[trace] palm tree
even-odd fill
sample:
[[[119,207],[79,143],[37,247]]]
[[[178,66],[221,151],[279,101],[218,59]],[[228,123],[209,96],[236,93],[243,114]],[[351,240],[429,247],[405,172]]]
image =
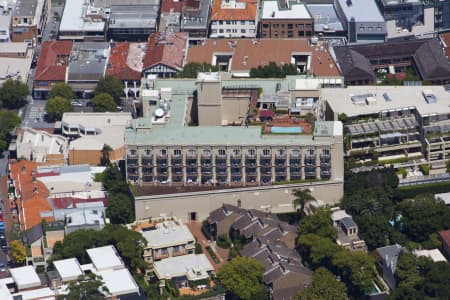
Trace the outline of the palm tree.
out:
[[[106,144],[105,143],[101,151],[102,153],[101,164],[104,166],[108,165],[110,161],[110,152],[114,150],[108,145]]]
[[[304,190],[299,189],[295,189],[293,190],[293,194],[295,197],[294,201],[293,199],[293,204],[295,208],[300,207],[300,210],[301,218],[303,218],[305,214],[304,210],[307,203],[311,201],[316,200],[314,196],[311,195],[311,191],[308,189],[302,189]]]

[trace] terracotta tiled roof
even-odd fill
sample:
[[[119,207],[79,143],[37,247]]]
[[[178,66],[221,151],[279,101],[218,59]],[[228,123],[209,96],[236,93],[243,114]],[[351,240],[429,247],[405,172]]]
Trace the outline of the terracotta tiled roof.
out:
[[[181,13],[182,8],[183,4],[183,1],[177,0],[179,1],[171,0],[162,0],[161,3],[161,13],[168,13],[170,12]]]
[[[72,48],[72,41],[54,41],[50,42],[43,42],[42,44],[38,62],[36,68],[35,81],[64,81],[66,73],[66,68],[68,64],[68,58],[71,52]]]
[[[439,35],[440,38],[443,44],[444,44],[444,48],[446,53],[447,58],[450,59],[450,32],[446,33],[444,33]]]
[[[141,78],[141,72],[133,69],[127,64],[128,56],[129,55],[130,43],[126,42],[120,42],[122,43],[117,43],[112,47],[107,67],[106,74],[117,78],[124,81],[127,80],[134,80],[139,81]]]
[[[49,193],[44,184],[38,180],[33,180],[32,172],[36,172],[37,167],[37,163],[24,160],[22,160],[11,165],[11,173],[16,185],[16,193],[21,196],[19,206],[21,224],[23,224],[25,228],[23,229],[29,229],[41,223],[42,219],[40,215],[43,212],[53,210],[47,200]],[[48,221],[54,221],[54,218],[44,218]]]
[[[159,64],[163,64],[174,69],[182,70],[184,55],[184,50],[186,46],[187,34],[183,32],[178,32],[170,34],[158,33],[154,33],[149,36],[147,47],[147,52],[144,58],[143,69],[145,70],[155,65]]]
[[[210,19],[214,21],[215,20],[255,20],[257,13],[257,1],[253,0],[237,0],[236,3],[245,3],[245,8],[241,9],[237,8],[222,8],[222,0],[215,0],[212,6],[211,17]]]
[[[311,64],[310,73],[317,76],[340,76],[340,73],[333,59],[326,48],[319,45],[310,45],[306,39],[262,39],[258,40],[246,39],[217,39],[213,40],[208,40],[202,45],[195,46],[188,49],[187,58],[187,62],[211,63],[214,53],[232,54],[231,67],[231,72],[242,71],[248,71],[252,68],[266,65],[273,61],[280,65],[291,62],[291,58],[294,53],[311,53]]]
[[[444,231],[440,231],[439,234],[442,240],[445,244],[450,245],[450,230],[446,230]]]

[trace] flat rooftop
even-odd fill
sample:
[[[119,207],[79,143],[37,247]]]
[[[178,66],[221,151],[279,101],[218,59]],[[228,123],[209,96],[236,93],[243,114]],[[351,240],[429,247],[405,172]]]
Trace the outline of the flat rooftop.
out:
[[[108,42],[81,42],[79,43],[74,43],[70,56],[70,60],[68,70],[68,81],[97,81],[106,73],[107,62],[110,52],[110,47]]]
[[[9,270],[11,274],[12,277],[17,285],[19,290],[28,288],[37,287],[41,285],[41,281],[35,270],[32,266],[25,266],[21,267],[13,268]]]
[[[93,264],[98,271],[123,268],[124,265],[114,246],[113,245],[106,246],[88,249],[86,250]]]
[[[155,28],[158,16],[159,7],[159,3],[155,5],[115,5],[111,6],[111,11],[109,19],[109,28],[115,29],[118,28]]]
[[[131,275],[128,269],[124,268],[119,270],[107,270],[98,272],[105,284],[108,289],[109,293],[114,296],[124,295],[128,294],[137,293],[139,292],[139,288],[137,284]]]
[[[208,272],[215,270],[214,269],[205,254],[189,254],[180,256],[167,258],[154,263],[154,269],[156,274],[159,279],[172,279],[173,277],[186,276],[190,280],[197,280],[207,278],[209,277]]]
[[[105,22],[103,21],[93,22],[85,19],[85,13],[88,6],[85,0],[71,0],[65,2],[64,11],[61,20],[59,31],[70,32],[103,32],[105,28]]]
[[[329,32],[344,31],[343,26],[341,21],[337,15],[333,4],[308,4],[306,5],[314,21],[314,31],[319,32]]]
[[[142,234],[147,241],[147,247],[155,248],[166,247],[187,243],[189,241],[195,241],[194,237],[186,225],[183,224],[179,225],[172,221],[167,221],[156,224],[156,229],[152,230],[143,231]]]
[[[58,260],[53,262],[54,265],[60,276],[63,281],[67,281],[77,279],[78,277],[83,275],[83,272],[77,259],[75,258],[70,258],[68,259]]]
[[[337,0],[344,14],[347,19],[346,21],[350,21],[353,16],[356,22],[384,22],[384,19],[379,10],[378,6],[374,0]]]
[[[14,79],[19,80],[25,83],[27,82],[28,74],[30,70],[32,59],[31,57],[23,58],[18,58],[0,57],[0,84],[9,79]]]
[[[262,9],[261,19],[311,19],[311,16],[307,9],[305,5],[300,3],[290,3],[288,8],[280,8],[278,1],[263,1],[262,4],[263,8]]]
[[[377,114],[382,111],[386,111],[414,107],[422,116],[436,114],[450,113],[450,93],[445,90],[443,86],[349,86],[346,88],[324,88],[321,92],[321,99],[327,101],[331,108],[336,113],[344,113],[350,117],[372,114]],[[359,95],[368,95],[371,99],[370,103],[355,104],[351,98]],[[423,92],[432,92],[436,99],[436,102],[427,102]],[[387,96],[391,101],[386,101]]]

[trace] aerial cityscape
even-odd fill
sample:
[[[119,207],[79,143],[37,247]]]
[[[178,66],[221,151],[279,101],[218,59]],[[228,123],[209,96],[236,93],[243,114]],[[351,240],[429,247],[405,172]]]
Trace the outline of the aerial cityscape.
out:
[[[347,300],[395,300],[450,299],[450,0],[0,0],[0,300]]]

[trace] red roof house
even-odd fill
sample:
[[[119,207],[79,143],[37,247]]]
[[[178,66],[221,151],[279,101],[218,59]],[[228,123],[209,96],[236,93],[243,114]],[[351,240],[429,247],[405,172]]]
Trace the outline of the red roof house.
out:
[[[141,77],[142,65],[142,58],[141,56],[143,52],[141,44],[137,43],[121,42],[112,44],[111,51],[107,67],[106,74],[117,78],[123,81],[140,81]]]

